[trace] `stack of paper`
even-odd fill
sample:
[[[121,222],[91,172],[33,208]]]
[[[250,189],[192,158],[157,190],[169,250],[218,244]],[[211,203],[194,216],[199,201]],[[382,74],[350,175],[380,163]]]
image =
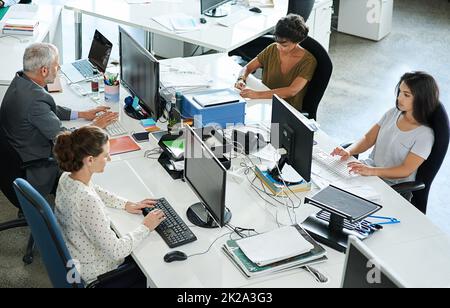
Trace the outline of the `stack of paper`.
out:
[[[197,70],[194,66],[182,58],[176,58],[161,62],[160,67],[160,72],[161,84],[166,88],[174,88],[178,90],[186,89],[201,88],[208,88],[211,82],[206,75]]]
[[[3,28],[3,34],[10,35],[22,35],[33,36],[35,33],[39,24],[39,20],[27,19],[21,19],[9,18],[11,19],[7,19]]]
[[[294,226],[285,226],[266,233],[242,239],[237,242],[239,247],[250,260],[260,266],[264,266],[273,263],[299,255],[308,252],[314,248],[314,246],[302,237]]]
[[[268,233],[261,235],[254,236],[255,238],[261,236],[263,237],[257,240],[260,246],[258,253],[258,248],[253,246],[252,252],[245,252],[239,247],[247,245],[239,243],[247,239],[235,240],[229,240],[222,248],[223,252],[227,255],[236,267],[248,278],[258,277],[266,274],[284,271],[298,267],[326,261],[326,250],[315,241],[298,225],[290,226],[291,230],[283,230],[276,233],[281,236],[286,235],[292,240],[296,231],[296,237],[305,240],[309,245],[296,240],[291,244],[298,248],[302,247],[304,248],[296,251],[307,249],[304,253],[280,259],[276,255],[282,252],[287,254],[290,248],[285,246],[290,246],[291,242],[287,243],[285,238],[278,238],[278,242],[285,244],[268,247],[266,242],[260,242],[263,238],[272,237]],[[255,258],[255,251],[257,256],[265,255],[264,261],[256,263],[246,254],[250,254],[255,261],[261,257]],[[266,264],[268,261],[279,260],[274,262]],[[270,249],[278,249],[274,252]]]
[[[161,130],[156,126],[156,122],[152,119],[145,119],[140,121],[141,124],[147,132],[153,132]]]
[[[194,31],[200,29],[200,24],[198,20],[191,16],[181,13],[173,13],[175,14],[162,15],[157,17],[153,17],[153,20],[168,29],[176,33],[184,33]]]
[[[248,0],[249,6],[256,6],[261,8],[268,7],[274,7],[274,1],[272,0]]]

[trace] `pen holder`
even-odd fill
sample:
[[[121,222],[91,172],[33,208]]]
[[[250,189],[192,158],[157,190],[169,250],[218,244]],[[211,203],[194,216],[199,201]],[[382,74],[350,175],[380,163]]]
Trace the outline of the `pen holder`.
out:
[[[120,96],[120,85],[109,85],[105,84],[104,87],[105,102],[119,102]]]

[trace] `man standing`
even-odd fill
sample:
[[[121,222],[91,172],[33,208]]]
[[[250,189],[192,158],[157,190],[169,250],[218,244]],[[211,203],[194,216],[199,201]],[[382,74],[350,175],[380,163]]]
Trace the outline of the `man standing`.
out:
[[[64,130],[61,121],[82,118],[93,121],[93,125],[103,128],[117,120],[117,113],[107,112],[108,107],[102,107],[82,112],[78,112],[56,105],[54,99],[46,90],[46,86],[54,81],[60,68],[58,50],[54,45],[46,43],[36,43],[29,46],[25,51],[23,59],[23,71],[17,72],[6,93],[0,108],[0,128],[7,140],[16,151],[24,163],[48,158],[52,156],[53,142],[57,134]],[[44,163],[27,169],[26,179],[43,195],[47,195],[54,189],[59,173],[57,166],[53,163]],[[102,116],[96,117],[97,112],[104,112]]]

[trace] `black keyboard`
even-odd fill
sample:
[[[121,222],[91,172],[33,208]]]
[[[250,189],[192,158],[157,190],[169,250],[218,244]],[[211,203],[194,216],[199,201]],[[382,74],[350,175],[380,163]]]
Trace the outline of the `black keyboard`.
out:
[[[160,209],[165,213],[166,219],[158,225],[155,229],[167,244],[171,248],[177,247],[197,240],[196,236],[194,234],[181,218],[175,211],[165,198],[160,198],[154,208],[144,208],[142,212],[145,217],[149,213],[154,209]]]

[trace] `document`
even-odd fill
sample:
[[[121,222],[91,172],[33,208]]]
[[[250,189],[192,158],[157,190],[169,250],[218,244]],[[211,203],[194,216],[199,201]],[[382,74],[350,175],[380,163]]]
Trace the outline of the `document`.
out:
[[[184,33],[194,31],[200,29],[200,23],[194,17],[181,13],[173,13],[175,14],[170,14],[153,17],[154,22],[155,21],[167,29],[176,33]]]
[[[304,238],[294,226],[285,226],[269,232],[250,237],[237,241],[238,246],[251,261],[261,266],[273,263],[309,252],[315,247]]]

